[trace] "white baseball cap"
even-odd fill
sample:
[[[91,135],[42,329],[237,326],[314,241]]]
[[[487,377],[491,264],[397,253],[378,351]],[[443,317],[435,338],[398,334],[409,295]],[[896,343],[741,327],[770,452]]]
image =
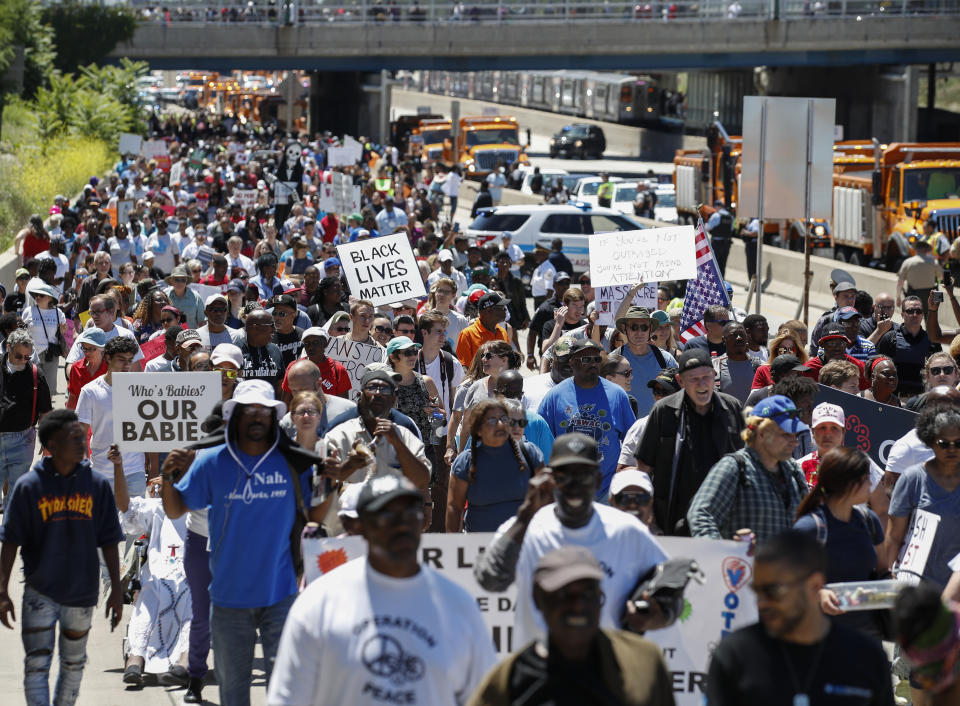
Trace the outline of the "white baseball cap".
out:
[[[357,504],[363,483],[349,483],[339,498],[338,505],[338,516],[358,519]]]
[[[812,422],[811,427],[815,428],[819,425],[825,423],[833,423],[845,429],[845,414],[842,408],[837,405],[830,403],[821,403],[814,408],[812,414]]]
[[[438,262],[453,261],[453,255],[451,251],[446,249],[439,251],[437,258]]]
[[[273,386],[264,380],[258,379],[240,381],[235,389],[233,397],[222,404],[223,419],[228,423],[233,412],[237,405],[262,405],[272,409],[278,420],[286,413],[286,405],[282,402],[275,399]]]
[[[639,487],[652,495],[654,491],[652,483],[648,474],[637,469],[625,469],[614,474],[610,486],[610,498],[618,494],[628,487],[633,486]]]
[[[244,362],[242,351],[239,347],[231,343],[221,343],[214,348],[211,354],[211,365],[215,366],[223,362],[230,362],[234,364],[238,370],[242,370]]]

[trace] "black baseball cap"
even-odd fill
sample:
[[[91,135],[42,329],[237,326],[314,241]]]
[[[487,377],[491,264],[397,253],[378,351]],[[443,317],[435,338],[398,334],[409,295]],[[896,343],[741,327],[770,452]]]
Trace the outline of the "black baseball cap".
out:
[[[845,329],[840,323],[830,322],[823,326],[820,336],[817,342],[819,344],[826,340],[841,338],[847,340]]]
[[[599,468],[600,462],[600,455],[596,441],[579,432],[571,432],[557,437],[552,446],[549,465],[552,469],[563,465],[586,464]]]
[[[396,391],[396,386],[402,378],[399,374],[391,374],[385,370],[378,369],[368,370],[363,374],[361,380],[361,388],[365,387],[366,385],[375,380],[379,380],[388,384]]]
[[[377,512],[382,509],[393,500],[400,497],[407,497],[416,498],[422,501],[423,497],[420,492],[406,477],[392,474],[373,478],[363,484],[357,502],[357,510],[358,514]]]
[[[568,355],[571,357],[581,352],[593,350],[602,351],[602,347],[596,342],[588,338],[575,338],[570,346]]]
[[[479,299],[478,304],[478,310],[482,311],[489,308],[500,306],[505,306],[503,298],[497,292],[489,292]]]
[[[701,367],[713,367],[711,357],[707,351],[700,348],[682,352],[678,362],[678,372],[681,373]]]
[[[778,378],[787,373],[793,371],[804,372],[811,369],[803,365],[797,356],[790,354],[784,354],[774,358],[770,364],[771,373]]]
[[[648,381],[647,385],[650,389],[659,386],[670,392],[677,392],[681,389],[676,377],[680,369],[674,368],[668,368],[663,370],[654,378]]]
[[[290,308],[295,310],[298,308],[295,299],[291,295],[285,294],[273,296],[270,301],[270,306],[272,307],[281,306]]]

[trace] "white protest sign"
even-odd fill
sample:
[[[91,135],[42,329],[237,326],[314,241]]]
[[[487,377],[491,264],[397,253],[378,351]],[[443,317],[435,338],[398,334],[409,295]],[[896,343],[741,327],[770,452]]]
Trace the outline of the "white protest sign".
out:
[[[124,224],[128,223],[130,214],[135,206],[135,202],[131,198],[126,200],[121,200],[117,202],[117,220],[118,224]]]
[[[208,285],[196,283],[191,283],[187,286],[198,294],[203,302],[206,302],[207,297],[216,294],[222,294],[225,286],[217,285]]]
[[[336,249],[351,292],[359,299],[370,300],[374,306],[386,305],[406,299],[426,296],[426,290],[411,246],[405,233],[397,233],[372,239],[339,245]]]
[[[372,363],[383,362],[385,358],[385,349],[380,345],[353,341],[346,336],[335,336],[330,338],[325,352],[328,357],[341,363],[346,369],[351,382],[350,400],[356,401],[359,395],[360,383],[367,366]]]
[[[348,150],[352,160],[351,164],[358,162],[362,159],[363,145],[351,136],[345,134],[343,142],[343,149]]]
[[[322,211],[329,212],[336,212],[337,203],[334,194],[334,188],[332,184],[323,183],[318,188],[318,206]]]
[[[150,141],[145,141],[142,143],[140,151],[141,155],[149,159],[168,155],[169,153],[167,143],[161,140],[154,140]]]
[[[139,155],[140,153],[142,142],[142,138],[138,135],[127,133],[120,134],[118,150],[121,155]]]
[[[327,166],[333,167],[336,166],[351,166],[355,164],[356,160],[353,156],[353,151],[345,147],[331,147],[327,149]]]
[[[935,537],[940,520],[940,516],[920,509],[914,511],[912,520],[897,559],[892,569],[898,580],[915,585],[919,583],[924,572]],[[896,574],[903,569],[904,574]]]
[[[258,191],[254,189],[238,189],[233,192],[233,198],[244,210],[249,207],[257,207]]]
[[[171,165],[169,176],[169,182],[171,185],[181,183],[183,179],[183,172],[184,166],[182,161],[178,161]]]
[[[696,256],[694,244],[695,232],[693,226],[676,226],[663,228],[623,231],[593,235],[588,239],[591,283],[593,287],[688,279],[696,276]]]
[[[622,303],[634,285],[616,285],[614,286],[595,287],[596,310],[599,316],[597,323],[600,325],[615,326],[615,315]],[[636,294],[631,304],[635,306],[642,306],[652,311],[657,308],[657,296],[658,282],[644,284]]]
[[[726,633],[755,622],[757,618],[756,600],[748,588],[752,575],[752,562],[746,555],[749,546],[743,543],[705,539],[658,537],[658,541],[669,556],[695,558],[705,575],[705,584],[692,582],[686,587],[684,608],[677,622],[670,628],[649,633],[645,636],[663,649],[677,706],[700,706],[706,687],[706,677],[711,652]],[[478,585],[472,574],[477,558],[493,538],[493,533],[441,534],[422,534],[420,549],[421,562],[437,570],[473,595],[489,629],[494,645],[501,657],[525,646],[512,643],[516,598],[515,584],[502,593],[489,593]],[[366,556],[366,542],[360,537],[306,539],[302,541],[305,575],[308,583],[348,561]]]
[[[221,399],[222,395],[219,372],[176,372],[172,373],[114,373],[112,379],[113,437],[122,452],[166,452],[198,441],[205,435],[199,426]]]

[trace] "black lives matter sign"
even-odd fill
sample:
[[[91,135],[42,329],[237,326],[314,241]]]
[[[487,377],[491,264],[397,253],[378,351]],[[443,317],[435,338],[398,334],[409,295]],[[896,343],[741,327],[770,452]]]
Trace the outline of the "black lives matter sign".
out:
[[[386,305],[406,299],[421,297],[427,294],[413,251],[406,234],[400,233],[346,244],[338,246],[338,254],[352,295],[359,299],[371,301],[374,306]]]

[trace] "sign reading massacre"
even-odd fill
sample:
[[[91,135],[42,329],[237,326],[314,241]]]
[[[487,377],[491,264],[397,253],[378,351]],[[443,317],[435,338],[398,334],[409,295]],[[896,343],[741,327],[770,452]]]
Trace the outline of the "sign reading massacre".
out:
[[[406,234],[399,233],[341,245],[337,249],[350,290],[358,299],[371,301],[374,306],[386,305],[406,299],[426,296],[426,290],[413,251]]]
[[[200,440],[205,435],[199,427],[222,397],[220,374],[216,372],[174,372],[170,373],[115,373],[112,378],[113,435],[122,452],[166,452]]]
[[[662,281],[688,279],[696,276],[695,232],[693,226],[676,226],[672,227],[595,234],[589,238],[590,278],[593,287],[620,285],[633,285],[643,282],[649,283]]]
[[[330,338],[325,353],[330,359],[338,361],[345,367],[351,382],[350,400],[356,401],[359,395],[360,383],[367,366],[372,363],[383,362],[385,355],[385,349],[380,345],[354,341],[345,336],[335,336]]]
[[[692,582],[687,586],[683,611],[675,626],[645,635],[663,650],[678,706],[700,706],[706,690],[706,677],[710,654],[724,634],[755,622],[757,618],[756,600],[748,588],[752,573],[752,560],[747,557],[748,544],[706,539],[658,537],[657,541],[670,556],[695,558],[706,576],[704,584]],[[502,657],[523,647],[513,641],[514,614],[516,606],[515,585],[502,593],[491,593],[482,589],[472,576],[476,559],[494,537],[492,533],[466,534],[423,534],[420,549],[422,563],[437,570],[473,595],[488,627],[497,652]],[[360,537],[311,538],[302,540],[305,574],[308,583],[350,560],[365,556],[366,542]]]

